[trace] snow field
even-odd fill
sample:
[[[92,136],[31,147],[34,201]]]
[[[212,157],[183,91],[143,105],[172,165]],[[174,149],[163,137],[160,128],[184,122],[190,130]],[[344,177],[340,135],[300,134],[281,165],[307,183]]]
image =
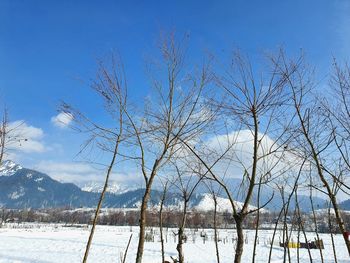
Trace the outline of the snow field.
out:
[[[0,229],[0,263],[6,263],[25,263],[81,262],[90,230],[85,227],[67,227],[63,225],[27,224],[9,224]],[[137,247],[138,227],[97,226],[88,262],[118,262],[127,245],[130,235],[133,235],[126,262],[134,262]],[[206,263],[216,262],[215,245],[213,239],[213,230],[209,229],[200,230],[186,229],[187,241],[184,245],[185,261],[189,263],[207,262]],[[161,262],[159,229],[153,227],[153,235],[150,228],[147,232],[152,242],[145,242],[144,258],[143,263],[152,263]],[[223,263],[233,262],[234,253],[232,240],[235,236],[235,230],[219,229],[219,236],[222,242],[219,242],[220,260]],[[270,248],[269,243],[273,230],[260,230],[257,251],[256,262],[267,262]],[[177,257],[176,244],[177,240],[173,233],[177,229],[163,229],[167,240],[165,244],[166,257],[169,261],[170,256]],[[251,262],[252,257],[254,234],[254,230],[245,230],[246,242],[242,262]],[[346,248],[340,235],[334,235],[335,245],[337,249],[337,258],[339,263],[349,262]],[[322,251],[325,263],[334,262],[331,240],[330,234],[320,234],[326,248]],[[283,249],[276,244],[273,248],[272,257],[274,263],[283,262]],[[300,262],[309,262],[309,257],[306,249],[299,249],[300,257]],[[320,250],[311,250],[313,262],[321,262]],[[297,249],[290,249],[292,262],[297,262]],[[278,230],[275,240],[277,244],[282,237],[282,233]],[[308,239],[312,241],[315,237],[315,233],[308,233]],[[205,232],[208,238],[204,241],[202,236]],[[298,240],[294,234],[293,241]],[[304,242],[302,236],[300,242]]]

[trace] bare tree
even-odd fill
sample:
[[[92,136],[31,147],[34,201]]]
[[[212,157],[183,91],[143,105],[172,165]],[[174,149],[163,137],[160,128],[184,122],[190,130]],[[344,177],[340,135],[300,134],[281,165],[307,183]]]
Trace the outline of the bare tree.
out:
[[[285,157],[283,153],[287,150],[286,138],[284,136],[285,127],[281,125],[280,118],[283,114],[287,104],[288,98],[288,93],[286,89],[287,76],[282,76],[277,74],[277,67],[272,65],[270,78],[258,81],[250,63],[239,54],[235,54],[232,62],[232,66],[226,71],[226,75],[217,78],[218,84],[224,92],[225,100],[213,103],[220,106],[222,110],[222,116],[234,123],[239,130],[237,134],[245,130],[248,135],[244,142],[240,142],[235,138],[230,138],[225,156],[222,160],[234,162],[241,167],[242,176],[241,192],[243,195],[243,203],[242,207],[238,207],[234,200],[234,196],[225,182],[222,175],[218,174],[217,170],[212,168],[205,156],[196,149],[187,143],[184,143],[190,150],[202,163],[209,172],[212,179],[218,182],[229,199],[233,210],[233,217],[235,221],[237,234],[237,242],[235,250],[235,263],[241,262],[244,242],[243,224],[247,216],[254,211],[249,206],[252,198],[254,190],[259,183],[259,177],[274,177],[284,171],[285,167],[279,165]],[[238,143],[243,143],[250,142],[251,146],[247,153],[242,154],[242,149],[235,147]],[[296,71],[294,67],[290,67],[288,73],[291,74]],[[277,59],[283,55],[280,53],[277,57]],[[260,209],[267,205],[263,204]]]
[[[312,217],[314,225],[315,232],[318,242],[320,241],[318,226],[317,221],[313,199],[313,188],[311,186],[313,185],[312,181],[312,177],[310,175],[310,184],[309,188],[310,192],[309,196],[311,207],[312,213]],[[322,249],[320,246],[319,249],[321,261],[323,263],[324,261],[322,250]]]
[[[163,224],[163,213],[164,205],[166,200],[168,189],[168,181],[164,182],[166,183],[162,183],[163,189],[163,190],[160,202],[159,217],[159,227],[160,235],[161,247],[162,263],[165,262],[165,256],[164,243]]]
[[[129,238],[129,240],[127,244],[127,246],[124,253],[123,252],[123,257],[121,259],[121,263],[125,263],[126,262],[127,254],[131,241],[133,235],[131,234]]]
[[[3,114],[2,121],[1,120],[0,135],[0,165],[2,165],[3,158],[4,156],[7,143],[7,139],[8,125],[8,115],[6,109]]]
[[[172,35],[161,42],[161,48],[162,62],[156,78],[152,78],[152,84],[156,92],[146,106],[144,114],[140,115],[138,119],[128,113],[126,113],[131,128],[136,138],[134,144],[138,148],[138,152],[132,158],[139,162],[140,169],[144,180],[145,189],[142,199],[140,211],[140,226],[138,246],[136,257],[136,263],[142,262],[145,238],[146,217],[147,205],[150,198],[152,187],[155,179],[162,169],[168,164],[172,157],[180,151],[180,138],[189,142],[199,136],[207,125],[209,120],[213,117],[211,113],[205,110],[205,106],[202,100],[203,91],[210,81],[209,67],[206,65],[201,68],[198,73],[188,72],[184,72],[184,51],[182,46],[176,43],[174,36]]]
[[[21,144],[28,141],[29,140],[25,137],[28,135],[22,133],[21,128],[23,124],[23,122],[18,122],[10,123],[9,121],[9,117],[8,110],[5,108],[2,115],[2,119],[0,123],[0,166],[8,154],[9,153],[17,150],[23,145]]]
[[[302,231],[305,243],[308,244],[308,240],[306,234],[305,227],[304,229],[304,224],[300,208],[298,200],[298,190],[296,187],[295,192],[296,208],[298,219],[298,226],[300,229]],[[307,244],[307,249],[310,263],[312,263],[313,262],[312,257],[310,250],[310,248]],[[299,258],[299,253],[298,255],[298,260]]]
[[[322,104],[319,97],[315,97],[313,93],[315,86],[312,76],[312,72],[302,60],[298,61],[297,74],[290,75],[290,66],[291,62],[284,59],[275,62],[281,76],[286,76],[287,81],[292,94],[291,100],[297,117],[294,138],[295,145],[304,152],[313,174],[321,184],[312,186],[327,196],[328,196],[334,210],[337,224],[344,237],[344,241],[347,247],[348,252],[350,256],[350,242],[345,236],[346,228],[340,210],[336,194],[333,190],[332,183],[335,180],[344,187],[348,188],[342,180],[338,180],[340,172],[335,165],[334,158],[333,142],[337,143],[334,136],[334,131],[327,115],[322,113]],[[324,130],[319,128],[324,126]]]
[[[260,199],[261,194],[262,180],[264,178],[260,177],[258,186],[257,201],[257,205],[258,209],[256,213],[255,228],[255,232],[254,243],[252,255],[253,255],[252,262],[253,263],[255,263],[256,253],[257,244],[258,238],[258,233],[260,221],[260,208],[259,210],[261,200]]]
[[[212,180],[211,181],[207,180],[208,181],[204,181],[210,193],[214,203],[213,220],[214,236],[214,240],[216,253],[216,257],[217,263],[220,263],[220,255],[218,241],[219,243],[218,224],[218,200],[219,194],[221,191],[221,187],[218,187],[216,190]]]
[[[111,159],[107,167],[104,184],[95,212],[90,233],[84,255],[83,262],[86,262],[88,257],[99,215],[106,191],[107,191],[109,179],[116,161],[121,143],[123,139],[124,123],[124,116],[127,109],[127,101],[126,80],[122,64],[116,60],[116,56],[112,55],[110,65],[102,61],[99,61],[98,66],[99,66],[96,78],[91,85],[91,87],[102,99],[104,103],[105,109],[112,119],[112,127],[105,127],[91,120],[84,114],[80,111],[67,103],[62,103],[60,110],[66,114],[73,118],[75,125],[71,127],[81,132],[89,135],[89,136],[81,151],[92,145],[94,145],[103,151],[111,154]]]
[[[328,217],[328,226],[331,237],[332,247],[334,258],[334,262],[336,263],[338,262],[337,257],[336,248],[334,240],[334,232],[332,220],[333,219],[331,213],[331,207],[328,201],[327,215]]]
[[[195,192],[198,186],[202,181],[205,175],[206,174],[201,173],[201,165],[193,165],[192,162],[187,163],[187,159],[183,161],[184,158],[178,158],[177,162],[173,163],[176,171],[176,177],[173,184],[179,191],[182,199],[182,210],[178,227],[177,235],[178,237],[178,242],[176,248],[178,252],[178,259],[179,263],[183,263],[185,262],[184,258],[183,245],[187,238],[184,231],[186,226],[190,200]]]

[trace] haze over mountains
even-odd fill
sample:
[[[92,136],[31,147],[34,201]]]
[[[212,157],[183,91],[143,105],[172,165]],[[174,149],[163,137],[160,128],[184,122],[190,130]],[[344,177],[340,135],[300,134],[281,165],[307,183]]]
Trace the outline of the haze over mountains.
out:
[[[27,208],[35,208],[68,207],[72,208],[83,207],[95,207],[98,201],[103,184],[96,182],[91,182],[80,187],[72,183],[63,183],[52,179],[49,175],[33,170],[25,168],[11,161],[4,161],[0,169],[0,206],[6,208],[22,209]],[[143,190],[124,186],[111,182],[109,190],[104,199],[103,207],[114,208],[134,208],[138,207],[142,198]],[[207,211],[213,209],[213,203],[206,187],[202,186],[197,189],[191,200],[190,206],[195,209]],[[165,205],[170,207],[181,208],[181,195],[171,189],[168,194]],[[281,200],[276,192],[271,202],[267,204],[265,208],[272,211],[277,210],[281,208]],[[151,195],[150,206],[158,206],[163,191],[154,189]],[[299,205],[303,211],[310,211],[310,204],[309,197],[300,195],[299,197]],[[261,194],[261,199],[260,203],[263,204],[269,200],[273,194],[273,190],[265,186]],[[223,211],[231,209],[228,200],[221,193],[219,210]],[[314,197],[313,201],[316,209],[321,208],[325,206],[325,200]],[[240,180],[236,179],[231,179],[228,183],[233,191],[235,186],[239,185]],[[342,203],[345,209],[349,209],[349,200]],[[238,194],[235,198],[239,207],[239,202],[243,201]],[[295,205],[294,197],[290,206],[292,209]],[[256,203],[253,199],[252,206]]]

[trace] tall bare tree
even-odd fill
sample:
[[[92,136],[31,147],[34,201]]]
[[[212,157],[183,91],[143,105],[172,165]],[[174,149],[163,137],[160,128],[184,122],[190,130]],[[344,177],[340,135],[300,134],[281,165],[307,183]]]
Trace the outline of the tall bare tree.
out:
[[[205,107],[202,96],[205,88],[210,81],[209,65],[205,65],[198,70],[192,69],[186,72],[184,50],[181,42],[179,45],[175,40],[174,35],[171,35],[161,42],[161,62],[156,77],[152,77],[152,85],[157,94],[151,95],[151,99],[147,104],[144,113],[137,119],[126,112],[131,128],[136,138],[134,144],[138,146],[138,151],[133,158],[138,161],[144,181],[145,190],[142,199],[140,211],[140,226],[138,246],[136,257],[136,263],[142,262],[145,238],[146,217],[147,205],[150,198],[152,187],[156,177],[169,162],[175,154],[181,152],[180,142],[179,138],[188,142],[195,139],[200,136],[209,121],[213,116]]]
[[[315,91],[316,85],[313,78],[313,73],[308,66],[304,63],[303,58],[298,62],[299,66],[296,74],[290,75],[290,66],[291,62],[285,59],[274,62],[278,68],[279,75],[286,76],[287,81],[292,94],[291,100],[297,117],[294,138],[294,142],[304,153],[310,166],[311,172],[321,184],[312,186],[327,196],[334,210],[337,224],[344,237],[344,240],[350,257],[350,243],[345,234],[346,230],[343,218],[341,214],[339,205],[336,194],[333,190],[332,184],[335,180],[343,186],[348,188],[342,180],[338,180],[339,176],[343,171],[339,170],[334,161],[334,148],[333,144],[338,142],[334,136],[334,131],[327,115],[322,113],[322,100],[326,98],[315,97]]]
[[[111,154],[111,158],[109,163],[106,167],[106,173],[102,191],[99,198],[93,219],[90,233],[84,255],[83,262],[87,261],[99,215],[108,186],[110,176],[114,167],[119,151],[121,142],[126,139],[123,138],[124,126],[124,116],[127,109],[127,86],[123,66],[118,58],[114,55],[112,55],[109,62],[99,61],[96,79],[92,82],[91,87],[103,101],[105,110],[111,119],[111,125],[108,127],[101,125],[87,117],[86,115],[76,108],[66,103],[62,103],[60,110],[66,114],[73,118],[74,123],[71,127],[80,132],[88,134],[88,138],[82,149],[83,150],[91,146],[96,146],[103,151]]]
[[[6,148],[7,142],[8,124],[8,115],[6,110],[4,110],[4,111],[1,123],[0,132],[0,165],[1,165],[3,160]]]
[[[169,181],[166,181],[164,184],[162,181],[162,185],[163,189],[161,198],[160,202],[159,215],[159,229],[160,233],[161,249],[162,262],[166,261],[165,260],[165,252],[164,243],[163,224],[163,211],[167,195],[168,191],[168,187]]]
[[[188,163],[186,159],[185,162],[177,160],[174,165],[176,172],[176,177],[173,184],[180,194],[182,199],[182,210],[178,227],[177,234],[178,238],[178,242],[176,248],[178,252],[178,259],[179,263],[184,263],[185,259],[183,249],[183,245],[187,238],[185,234],[185,230],[189,208],[190,202],[197,188],[204,178],[205,174],[201,172],[201,164],[198,165],[198,160],[196,167],[192,162]],[[182,157],[178,159],[183,159]]]
[[[218,223],[218,200],[221,189],[220,187],[216,188],[213,181],[206,180],[208,181],[204,181],[204,182],[208,189],[212,198],[214,205],[213,218],[214,238],[215,247],[216,253],[216,259],[217,263],[220,263],[220,255],[219,246],[218,241],[219,243]]]
[[[235,124],[236,134],[229,139],[227,154],[222,160],[227,162],[229,160],[240,166],[242,182],[241,192],[243,196],[243,204],[240,208],[234,200],[234,195],[216,169],[212,169],[205,156],[201,154],[198,150],[186,143],[185,144],[197,158],[199,158],[206,169],[210,170],[210,176],[222,186],[230,201],[236,226],[237,236],[237,242],[235,250],[235,263],[241,262],[244,243],[243,223],[246,218],[253,210],[248,206],[252,200],[254,190],[259,183],[261,177],[275,177],[286,168],[280,165],[285,158],[284,154],[287,150],[287,138],[284,136],[285,126],[288,122],[281,123],[281,118],[285,113],[287,109],[288,93],[286,89],[287,80],[287,76],[279,75],[276,66],[272,64],[269,77],[258,80],[256,74],[248,60],[238,53],[235,53],[230,67],[226,70],[226,74],[217,77],[218,86],[222,89],[225,97],[223,101],[214,101],[214,104],[219,105],[222,111],[222,116]],[[242,144],[252,145],[246,151],[242,150]],[[288,74],[295,73],[295,68],[290,66]],[[237,140],[241,134],[246,136],[245,140]],[[277,60],[282,56],[281,52],[276,58]]]
[[[3,111],[0,123],[0,166],[4,160],[11,152],[15,152],[21,148],[22,144],[28,141],[27,134],[23,133],[21,127],[24,123],[23,121],[19,121],[11,123],[9,121],[9,115],[6,107]]]

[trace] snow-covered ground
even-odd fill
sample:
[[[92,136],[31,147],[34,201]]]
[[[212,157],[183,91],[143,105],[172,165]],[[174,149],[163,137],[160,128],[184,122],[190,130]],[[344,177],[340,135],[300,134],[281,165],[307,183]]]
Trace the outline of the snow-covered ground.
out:
[[[89,232],[86,227],[65,227],[61,225],[27,224],[23,225],[10,224],[0,229],[0,262],[34,262],[38,263],[59,262],[81,262]],[[133,235],[126,262],[134,262],[137,245],[137,235],[138,227],[97,226],[95,235],[88,262],[119,262],[120,256],[124,251],[131,234]],[[204,262],[216,262],[215,249],[212,230],[187,230],[188,241],[184,244],[185,262],[193,263]],[[221,263],[233,262],[233,248],[232,239],[234,230],[220,230],[221,243],[219,244]],[[157,229],[153,229],[154,237],[154,242],[146,242],[143,262],[148,263],[161,262],[160,243]],[[272,230],[259,231],[259,241],[257,252],[256,262],[267,262],[269,251],[269,240],[272,235]],[[251,258],[253,246],[254,231],[246,229],[247,243],[245,244],[242,262],[251,262]],[[337,258],[339,263],[349,262],[345,246],[340,235],[335,235],[335,242],[337,253]],[[173,229],[168,229],[167,234],[167,242],[165,246],[166,256],[169,260],[171,256],[176,257],[176,247]],[[326,247],[322,251],[325,263],[334,262],[330,235],[320,234]],[[283,248],[275,245],[272,252],[272,262],[283,262]],[[308,254],[306,249],[299,249],[301,262],[309,262]],[[319,250],[311,250],[313,262],[321,262]],[[292,262],[296,262],[297,249],[291,249]],[[204,242],[200,234],[207,233],[207,240]],[[315,233],[309,233],[308,238],[314,241]],[[277,241],[282,233],[278,232],[276,237]]]

